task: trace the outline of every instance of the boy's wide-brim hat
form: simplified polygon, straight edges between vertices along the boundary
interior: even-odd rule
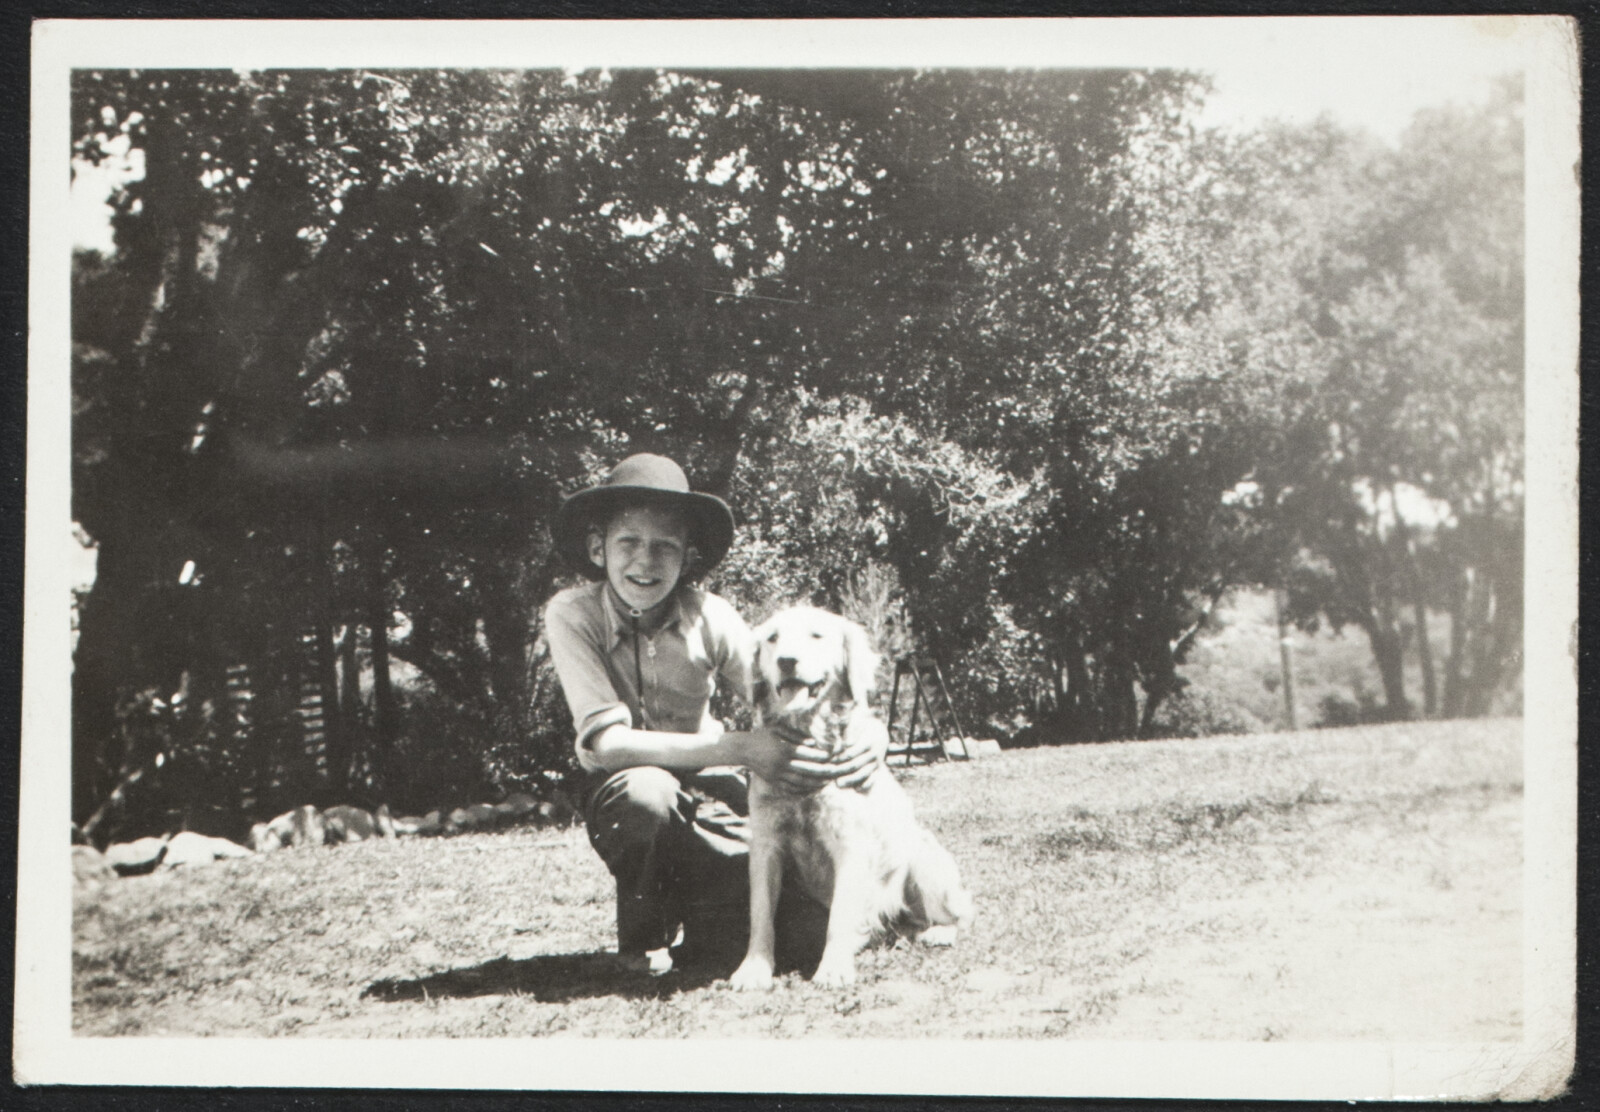
[[[592,579],[601,579],[605,573],[588,558],[587,539],[591,524],[604,521],[618,506],[644,504],[666,505],[681,511],[689,521],[689,541],[700,555],[692,573],[704,573],[723,559],[732,543],[734,524],[732,511],[722,498],[691,490],[685,472],[676,462],[663,456],[645,453],[624,458],[600,483],[568,496],[559,508],[551,528],[557,550],[573,569]]]

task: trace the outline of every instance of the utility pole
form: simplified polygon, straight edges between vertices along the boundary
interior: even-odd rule
[[[1292,650],[1292,638],[1285,618],[1286,592],[1281,587],[1274,592],[1280,651],[1280,662],[1287,728],[1291,731],[1298,729],[1294,687]]]

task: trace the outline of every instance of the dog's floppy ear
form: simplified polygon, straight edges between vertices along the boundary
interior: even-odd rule
[[[856,622],[841,618],[844,634],[845,656],[845,676],[852,698],[859,704],[865,706],[868,702],[875,683],[878,656],[865,629]]]
[[[757,708],[763,707],[771,698],[771,688],[763,662],[763,646],[771,632],[771,621],[757,627],[752,633],[753,640],[750,657],[751,677],[751,693],[753,705]]]

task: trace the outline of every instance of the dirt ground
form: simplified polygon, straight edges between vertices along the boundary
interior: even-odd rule
[[[73,1030],[81,1035],[418,1036],[1070,1037],[1099,1039],[1493,1041],[1519,1037],[1521,993],[1521,722],[1415,724],[1245,737],[1039,749],[909,771],[902,776],[924,822],[953,850],[980,904],[972,929],[948,950],[899,944],[864,953],[856,987],[825,991],[790,973],[770,995],[745,997],[720,986],[717,969],[686,969],[654,982],[612,968],[612,883],[579,829],[533,830],[298,850],[114,882],[75,898]]]

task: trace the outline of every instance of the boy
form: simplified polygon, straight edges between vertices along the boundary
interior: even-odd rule
[[[684,952],[739,958],[748,926],[746,766],[795,790],[815,789],[831,779],[852,787],[872,775],[880,757],[861,746],[836,756],[768,728],[730,733],[708,713],[717,678],[749,701],[754,645],[749,628],[728,602],[692,584],[724,558],[733,538],[733,513],[720,498],[691,490],[682,468],[666,457],[640,453],[624,460],[599,484],[566,498],[551,527],[556,547],[568,564],[593,582],[557,593],[545,607],[545,628],[551,656],[574,719],[578,760],[590,775],[584,810],[589,838],[617,881],[618,954],[625,967],[658,975],[672,970],[670,948],[680,924],[684,927]],[[819,909],[797,906],[792,898],[779,914],[790,936],[808,914],[814,931]]]

